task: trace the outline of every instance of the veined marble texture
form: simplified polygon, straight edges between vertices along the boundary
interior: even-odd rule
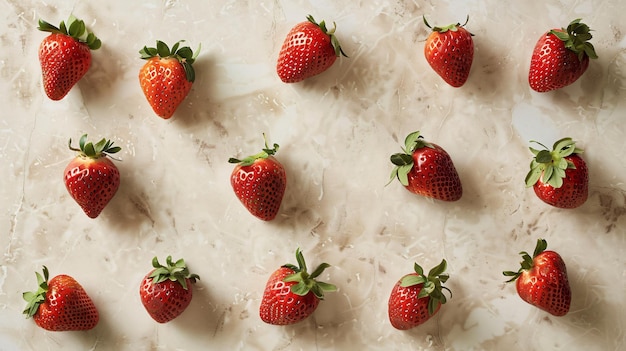
[[[60,1],[6,0],[0,2],[0,101],[4,107],[0,121],[0,251],[0,350],[602,350],[626,350],[626,229],[626,31],[623,0],[536,1],[304,0],[245,1],[239,0],[191,1]],[[74,13],[103,41],[87,74],[62,101],[50,101],[43,92],[37,49],[46,34],[36,29],[38,18],[56,24]],[[296,325],[283,327],[264,324],[257,314],[266,280],[274,269],[294,259],[295,249],[300,246],[310,267],[325,261],[332,265],[321,278],[338,286],[338,292],[328,294],[312,317]],[[523,183],[532,155],[528,149],[531,138],[549,145],[567,135],[577,141],[590,170],[590,197],[583,207],[562,211],[543,203]],[[565,26],[579,17],[593,29],[593,43],[599,56],[579,81],[561,90],[540,94],[529,89],[527,78],[531,52],[538,38],[548,29]],[[89,219],[67,193],[62,180],[63,168],[75,156],[66,143],[86,133],[94,140],[107,137],[120,146],[121,189],[97,219]],[[194,49],[201,44],[192,91],[170,121],[155,116],[138,84],[139,50],[159,39],[171,44],[183,38]],[[416,130],[449,152],[461,177],[465,193],[459,202],[445,203],[413,195],[396,182],[386,185],[392,166],[388,157],[399,150],[406,134]],[[35,274],[45,264],[52,275],[69,274],[82,284],[100,311],[100,324],[88,332],[47,332],[23,316],[22,292],[36,289]],[[233,166],[226,160],[258,152],[263,145],[262,133],[281,147],[276,157],[287,169],[288,185],[278,218],[264,223],[250,215],[237,200],[228,180]],[[531,251],[540,237],[566,261],[573,297],[569,315],[556,318],[523,302],[501,272],[519,268],[520,250]],[[275,73],[276,58],[287,31],[309,14],[337,25],[337,35],[349,58],[340,58],[327,72],[298,84],[283,84]],[[394,330],[387,317],[387,300],[394,283],[417,263],[430,269],[444,258],[448,261],[452,296],[431,321],[409,331]],[[190,307],[174,321],[161,325],[152,320],[139,302],[139,284],[155,255],[163,261],[167,255],[185,259],[191,271],[200,275]],[[461,88],[451,88],[426,64],[422,49],[428,33],[421,16],[438,26],[470,19],[466,28],[474,34],[475,58],[468,82]]]

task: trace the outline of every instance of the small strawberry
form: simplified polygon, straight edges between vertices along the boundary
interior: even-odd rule
[[[200,46],[194,55],[193,51],[187,46],[179,48],[181,41],[175,43],[171,50],[163,41],[156,41],[156,48],[146,46],[140,52],[141,58],[148,61],[140,68],[139,77],[139,81],[144,94],[155,113],[161,118],[168,119],[172,116],[178,107],[186,97],[191,89],[195,78],[195,72],[192,65],[200,51]]]
[[[290,30],[283,44],[279,54],[277,65],[277,73],[281,80],[286,83],[291,83],[298,82],[321,73],[328,69],[340,55],[347,56],[343,51],[335,34],[336,24],[331,31],[326,28],[325,20],[318,24],[310,14],[306,21],[298,24]]]
[[[447,262],[444,259],[440,264],[430,270],[427,276],[425,276],[422,267],[416,263],[414,264],[415,273],[411,273],[404,276],[396,283],[391,292],[388,303],[388,311],[389,319],[393,327],[400,330],[407,330],[417,326],[425,322],[438,312],[442,304],[445,304],[447,300],[443,293],[443,289],[450,291],[448,288],[442,286],[449,278],[448,274],[444,273],[447,267]]]
[[[101,45],[101,41],[92,33],[87,31],[84,22],[70,15],[67,25],[62,21],[59,28],[40,19],[38,29],[42,31],[51,33],[41,43],[39,49],[39,59],[42,71],[44,89],[47,96],[53,100],[60,100],[67,95],[71,89],[87,72],[91,64],[92,58],[90,50],[97,50]]]
[[[159,323],[166,323],[178,317],[188,306],[192,299],[192,286],[196,281],[200,279],[198,275],[190,273],[183,259],[173,262],[171,255],[166,258],[166,266],[161,265],[155,256],[152,261],[153,270],[145,276],[141,283],[139,291],[141,301],[144,306],[151,317]]]
[[[391,174],[389,183],[396,178],[412,193],[445,201],[456,201],[460,199],[462,195],[462,187],[460,179],[452,161],[450,157],[446,151],[438,145],[425,141],[418,131],[408,134],[405,140],[405,144],[404,153],[397,153],[391,156],[390,160],[395,166]]]
[[[513,277],[506,282],[516,281],[516,289],[519,296],[528,303],[556,316],[562,316],[568,313],[570,307],[571,297],[571,292],[568,280],[565,263],[559,254],[553,251],[546,251],[547,243],[545,239],[538,239],[532,259],[527,252],[520,252],[523,258],[520,269],[516,272],[510,271],[504,271],[503,274],[508,277]]]
[[[552,151],[540,143],[544,150],[529,149],[535,156],[531,162],[529,172],[526,177],[525,181],[527,188],[532,186],[539,199],[553,206],[560,208],[575,208],[584,204],[588,196],[588,171],[585,161],[578,155],[584,151],[575,147],[575,142],[570,138],[563,138],[555,143]]]
[[[227,162],[236,164],[231,175],[231,185],[237,197],[248,211],[258,218],[265,221],[269,221],[275,218],[279,210],[286,187],[286,173],[284,167],[273,156],[278,150],[279,144],[274,144],[272,149],[269,148],[266,140],[264,151],[240,160],[235,158],[230,158]]]
[[[32,317],[36,324],[42,328],[51,331],[71,331],[88,330],[94,328],[97,324],[99,320],[99,314],[93,302],[79,283],[73,278],[67,275],[60,275],[53,277],[48,283],[49,273],[47,267],[43,266],[43,278],[37,271],[38,290],[33,292],[24,292],[23,297],[28,303],[26,309],[22,312],[27,315],[27,318]]]
[[[316,278],[330,265],[326,263],[320,264],[312,273],[308,274],[305,260],[299,248],[296,252],[297,267],[291,264],[285,264],[271,274],[266,285],[260,307],[260,317],[265,323],[276,325],[285,325],[297,323],[309,317],[317,308],[320,300],[324,299],[324,292],[335,292],[337,287],[331,284],[317,281]]]
[[[538,92],[545,92],[562,88],[575,82],[588,69],[589,59],[598,59],[593,45],[589,41],[592,37],[589,27],[585,24],[581,23],[581,19],[576,19],[571,22],[566,29],[553,29],[545,33],[538,41],[535,46],[532,54],[528,79],[531,88]]]
[[[426,41],[424,52],[426,60],[437,74],[442,77],[445,82],[454,87],[461,87],[468,79],[474,56],[474,46],[471,33],[464,28],[467,22],[462,25],[459,23],[453,24],[443,27],[431,27],[424,16],[423,18],[424,22],[428,28],[433,29]]]
[[[67,166],[64,171],[64,180],[66,188],[72,197],[90,218],[96,218],[110,201],[118,190],[120,183],[120,174],[117,168],[110,159],[110,155],[118,152],[122,149],[116,146],[109,140],[103,139],[94,145],[91,142],[87,143],[87,133],[80,138],[79,145],[80,149],[73,148],[71,138],[68,143],[70,150],[80,152]]]

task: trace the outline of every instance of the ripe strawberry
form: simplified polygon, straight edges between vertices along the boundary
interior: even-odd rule
[[[192,286],[196,281],[200,279],[198,275],[190,273],[183,259],[173,262],[171,255],[166,258],[166,266],[161,265],[155,256],[152,261],[153,270],[145,276],[141,283],[139,291],[142,303],[151,317],[159,323],[166,323],[178,317],[188,306],[192,299]]]
[[[171,50],[163,41],[156,41],[156,48],[148,47],[147,46],[140,50],[141,58],[147,61],[140,70],[139,75],[139,81],[144,94],[155,113],[160,117],[165,119],[169,119],[188,94],[195,79],[195,72],[192,65],[200,51],[200,46],[194,55],[193,51],[187,46],[179,48],[181,41],[175,43]]]
[[[90,218],[96,218],[110,201],[118,190],[120,183],[120,174],[117,168],[109,158],[111,154],[117,153],[122,148],[116,146],[109,140],[103,139],[94,145],[91,142],[87,143],[87,133],[80,138],[79,145],[80,149],[73,148],[69,139],[69,149],[80,153],[66,167],[64,173],[64,180],[66,188],[72,197]]]
[[[404,153],[397,153],[391,156],[391,161],[395,166],[391,174],[389,183],[396,178],[412,193],[445,201],[456,201],[460,199],[462,195],[462,187],[460,179],[452,161],[450,157],[446,151],[438,145],[425,141],[418,131],[408,134],[405,140],[405,144]]]
[[[575,147],[575,142],[570,138],[563,138],[555,143],[551,152],[543,144],[544,150],[529,149],[535,156],[530,165],[530,170],[525,179],[527,188],[532,186],[539,199],[553,206],[560,208],[575,208],[584,204],[588,196],[588,171],[585,161],[578,155],[584,151]]]
[[[416,263],[414,264],[415,273],[411,273],[404,276],[396,283],[391,292],[388,304],[388,311],[389,319],[393,327],[400,330],[407,330],[417,326],[425,322],[438,312],[442,304],[446,303],[447,300],[443,293],[443,289],[451,291],[447,288],[441,285],[447,281],[449,277],[445,272],[447,265],[447,261],[443,260],[440,264],[430,270],[427,276],[425,276],[422,267]]]
[[[44,89],[47,96],[53,100],[59,100],[66,96],[71,89],[87,72],[91,64],[92,59],[90,50],[97,50],[101,45],[101,41],[92,33],[87,31],[84,22],[70,15],[67,25],[62,21],[59,28],[40,19],[38,29],[42,31],[51,33],[41,43],[39,49],[39,59],[42,71]]]
[[[24,292],[23,297],[28,303],[23,313],[27,315],[28,318],[32,317],[37,325],[44,329],[51,331],[67,331],[88,330],[94,328],[97,324],[99,320],[99,314],[93,302],[79,283],[73,278],[67,275],[57,275],[48,282],[49,274],[47,267],[43,266],[43,278],[37,271],[38,290],[33,292]]]
[[[291,83],[298,82],[321,73],[328,69],[340,55],[347,56],[343,51],[335,34],[336,24],[332,30],[328,30],[324,20],[318,24],[310,14],[307,18],[308,21],[302,22],[293,27],[286,37],[279,54],[277,65],[277,73],[281,80],[286,83]]]
[[[260,307],[260,317],[265,323],[276,325],[286,325],[296,323],[305,319],[315,311],[319,303],[324,297],[324,292],[335,292],[337,287],[331,284],[317,281],[316,279],[330,264],[322,263],[309,275],[305,261],[299,248],[296,252],[297,267],[291,264],[285,264],[271,274],[266,285]]]
[[[231,184],[235,193],[238,198],[249,212],[258,218],[265,221],[269,221],[275,218],[279,210],[286,187],[286,173],[284,167],[272,156],[278,151],[279,145],[274,143],[272,150],[269,148],[266,140],[264,150],[259,153],[245,158],[241,160],[235,158],[231,158],[227,161],[236,165],[231,175]]]
[[[553,29],[547,32],[538,40],[532,54],[528,79],[531,88],[538,92],[545,92],[562,88],[575,82],[587,70],[589,63],[589,59],[597,59],[598,57],[593,46],[589,41],[592,37],[589,27],[585,24],[581,23],[581,19],[576,19],[571,22],[566,29]]]
[[[460,87],[467,81],[473,61],[474,53],[474,46],[471,33],[464,28],[467,22],[462,25],[459,23],[453,24],[443,27],[431,27],[424,16],[423,18],[424,22],[428,28],[432,29],[431,34],[427,38],[424,50],[425,57],[427,61],[436,73],[443,78],[445,82],[454,87]]]
[[[506,282],[516,281],[516,289],[520,297],[528,303],[556,316],[562,316],[568,313],[570,307],[571,297],[571,292],[568,280],[565,263],[559,254],[553,251],[545,251],[547,247],[547,242],[543,239],[538,239],[532,259],[527,252],[520,252],[523,258],[520,269],[516,272],[510,271],[503,271],[504,276],[513,277]]]

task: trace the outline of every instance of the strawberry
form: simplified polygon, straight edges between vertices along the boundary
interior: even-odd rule
[[[521,267],[517,272],[509,271],[504,271],[503,274],[508,277],[513,277],[506,282],[516,281],[516,289],[519,296],[528,303],[556,316],[562,316],[568,313],[570,307],[571,297],[571,292],[568,280],[565,263],[559,254],[553,251],[546,251],[547,243],[545,239],[538,239],[532,259],[527,252],[520,252],[523,258],[521,262]]]
[[[264,149],[259,153],[247,157],[241,160],[234,158],[230,158],[227,162],[237,164],[234,168],[231,175],[231,185],[237,197],[248,211],[258,218],[265,221],[269,221],[275,218],[279,210],[286,187],[286,173],[284,167],[273,156],[278,151],[279,145],[274,143],[272,150],[269,148],[266,140]]]
[[[193,51],[187,46],[179,48],[181,41],[175,43],[171,49],[163,42],[157,40],[155,48],[145,46],[140,52],[141,58],[148,61],[140,68],[139,77],[139,81],[144,94],[155,113],[160,117],[164,119],[169,119],[188,94],[195,79],[195,71],[192,65],[200,51],[200,46],[194,55]]]
[[[101,41],[92,33],[87,31],[84,22],[70,15],[67,25],[62,21],[59,28],[40,19],[38,29],[42,31],[51,33],[40,43],[38,55],[42,71],[44,89],[47,96],[53,100],[60,100],[67,95],[71,89],[87,72],[91,64],[92,58],[90,50],[97,50],[101,45]]]
[[[460,199],[462,195],[462,187],[460,179],[452,161],[450,157],[446,151],[438,145],[425,141],[418,131],[408,134],[405,140],[405,144],[404,153],[397,153],[392,155],[390,159],[395,166],[391,174],[389,183],[396,178],[412,193],[445,201],[456,201]]]
[[[581,19],[576,19],[571,22],[566,29],[553,29],[547,32],[539,39],[534,48],[531,59],[528,80],[531,88],[538,92],[545,92],[562,88],[575,82],[588,69],[589,59],[598,59],[593,45],[589,41],[592,37],[589,27],[585,24],[581,23]]]
[[[120,183],[120,174],[117,168],[110,159],[110,155],[118,152],[122,149],[116,146],[109,140],[103,139],[94,145],[91,142],[87,143],[87,133],[80,138],[79,145],[80,149],[73,148],[71,138],[68,143],[70,150],[80,152],[67,166],[64,171],[64,180],[66,188],[72,197],[79,205],[88,217],[92,218],[96,218],[110,201],[118,190]]]
[[[388,303],[388,313],[389,319],[393,327],[400,330],[407,330],[417,326],[425,322],[438,312],[442,304],[445,304],[447,300],[443,293],[443,289],[450,291],[448,288],[442,286],[449,278],[448,274],[444,273],[447,267],[447,262],[444,259],[440,264],[430,270],[427,276],[424,275],[423,268],[415,262],[414,269],[416,273],[410,273],[404,276],[396,283],[391,292]]]
[[[285,264],[271,274],[266,285],[260,307],[260,317],[265,323],[276,325],[287,325],[299,322],[310,316],[317,308],[320,300],[324,300],[324,292],[335,292],[337,287],[331,284],[317,281],[316,278],[330,265],[322,262],[310,275],[307,271],[306,263],[301,251],[297,248],[296,253],[297,266],[290,264]]]
[[[461,87],[468,79],[474,56],[474,46],[471,33],[464,28],[467,22],[462,25],[459,23],[453,24],[443,27],[431,27],[424,16],[423,18],[424,22],[428,28],[433,29],[426,41],[424,52],[426,60],[437,74],[442,77],[445,82],[454,87]]]
[[[532,186],[538,198],[551,205],[560,208],[575,208],[584,204],[588,196],[588,171],[585,161],[578,155],[584,151],[575,147],[575,142],[570,138],[563,138],[555,143],[551,152],[543,145],[537,142],[544,150],[529,149],[535,156],[530,165],[530,170],[526,177],[525,181],[527,188]]]
[[[33,292],[24,292],[23,297],[28,303],[26,308],[23,312],[28,318],[32,317],[36,324],[42,328],[51,331],[67,331],[90,330],[98,324],[99,318],[99,313],[93,302],[81,285],[73,278],[67,275],[58,275],[48,281],[49,275],[48,268],[43,266],[43,277],[37,271],[38,290]]]
[[[326,71],[335,61],[340,55],[347,56],[342,49],[338,40],[335,34],[336,26],[335,24],[332,30],[328,30],[324,20],[318,24],[310,14],[306,21],[299,23],[290,30],[283,44],[278,57],[277,68],[278,75],[283,82],[288,83],[298,82]]]
[[[166,266],[161,265],[155,256],[152,261],[153,270],[148,273],[142,280],[139,291],[141,302],[151,317],[159,323],[166,323],[178,317],[188,306],[192,299],[192,286],[196,281],[200,279],[198,275],[191,273],[182,258],[173,263],[171,255],[166,258]]]

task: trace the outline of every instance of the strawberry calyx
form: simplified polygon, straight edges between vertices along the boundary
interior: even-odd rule
[[[87,157],[92,159],[96,159],[107,156],[113,158],[111,155],[116,153],[120,151],[122,147],[113,146],[113,142],[104,138],[95,144],[91,142],[87,142],[87,133],[81,136],[79,143],[79,148],[72,147],[72,140],[70,137],[68,144],[69,149],[73,151],[80,152],[80,156]]]
[[[431,26],[424,15],[423,16],[423,21],[426,26],[434,32],[443,33],[450,31],[455,32],[459,29],[457,28],[463,27],[468,23],[469,19],[469,14],[467,17],[465,23],[461,25],[460,23],[454,23],[447,26]],[[470,35],[474,36],[471,32]]]
[[[560,188],[563,184],[563,180],[566,176],[565,169],[576,169],[574,163],[565,158],[574,154],[578,154],[584,151],[576,147],[574,141],[568,137],[559,140],[555,142],[551,151],[544,145],[536,141],[530,141],[540,145],[545,149],[539,150],[530,147],[529,149],[535,155],[530,164],[530,170],[525,179],[526,187],[531,187],[540,179],[545,183],[555,188]]]
[[[565,47],[577,54],[579,60],[582,60],[585,55],[592,59],[598,59],[594,46],[589,41],[592,37],[591,30],[586,24],[582,23],[580,18],[572,21],[567,28],[563,28],[560,30],[551,30],[549,33],[553,34],[559,39],[564,42]]]
[[[200,43],[195,53],[189,46],[180,47],[180,43],[185,41],[181,40],[175,43],[171,49],[170,49],[168,45],[162,41],[158,40],[156,42],[156,47],[149,47],[145,46],[139,51],[141,58],[147,60],[155,57],[159,57],[163,59],[168,58],[174,58],[181,64],[185,72],[187,81],[191,82],[195,82],[195,71],[192,65],[195,61],[201,50],[201,45]]]
[[[510,279],[506,281],[507,283],[515,281],[523,272],[531,269],[534,265],[533,259],[543,252],[547,249],[547,241],[544,239],[538,239],[532,258],[526,251],[519,252],[522,257],[521,266],[519,270],[515,272],[513,271],[504,271],[503,274],[504,276],[511,277]]]
[[[274,143],[272,148],[269,148],[265,134],[263,132],[263,137],[265,142],[265,146],[262,151],[256,154],[248,156],[242,159],[238,159],[233,157],[229,158],[228,162],[235,164],[241,164],[241,166],[249,166],[253,164],[257,160],[262,159],[266,159],[271,156],[275,155],[279,148],[278,144]]]
[[[432,144],[424,140],[419,131],[409,133],[405,139],[405,146],[402,153],[398,153],[391,155],[390,160],[395,166],[391,172],[390,179],[387,185],[391,183],[396,177],[403,186],[408,186],[408,173],[412,170],[414,163],[412,154],[417,150],[425,147],[436,148]]]
[[[326,263],[320,264],[312,273],[308,274],[306,263],[299,247],[296,251],[296,258],[298,266],[291,264],[286,264],[281,267],[289,268],[294,271],[294,273],[285,277],[282,281],[287,282],[296,282],[298,283],[291,286],[291,290],[295,295],[304,296],[311,292],[319,299],[323,301],[325,292],[333,292],[337,290],[336,286],[332,284],[318,281],[316,280],[326,268],[330,267],[330,265]]]
[[[312,15],[307,15],[307,20],[320,28],[322,32],[330,37],[330,40],[335,52],[335,54],[337,57],[341,56],[348,57],[343,50],[335,34],[336,28],[336,24],[334,21],[332,30],[328,30],[326,24],[324,20],[318,23],[315,20]]]
[[[31,292],[23,292],[23,299],[27,302],[27,306],[23,312],[28,318],[32,317],[36,314],[38,310],[40,305],[45,301],[45,297],[48,290],[49,289],[48,284],[49,273],[47,267],[43,265],[43,277],[38,271],[36,274],[38,285],[38,290]]]
[[[425,275],[422,267],[416,263],[414,265],[414,269],[417,275],[410,274],[403,277],[400,282],[400,287],[408,287],[423,284],[422,288],[418,294],[418,298],[429,297],[428,307],[428,311],[430,315],[434,314],[439,304],[444,304],[448,301],[443,292],[443,290],[447,290],[451,295],[451,291],[446,287],[441,285],[448,280],[449,276],[445,271],[447,267],[447,263],[445,259],[443,259],[440,264],[434,267]]]
[[[191,274],[185,262],[182,258],[173,263],[172,256],[167,256],[165,266],[160,264],[156,255],[152,260],[152,266],[155,268],[149,276],[152,280],[152,284],[158,284],[168,280],[179,283],[185,290],[188,290],[187,279],[189,279],[191,283],[194,283],[201,278],[196,274]]]
[[[92,50],[98,50],[101,46],[101,40],[96,37],[92,32],[87,31],[84,21],[77,19],[74,15],[70,15],[66,25],[65,21],[61,21],[60,26],[57,27],[39,18],[38,29],[45,32],[62,34],[70,36],[80,42],[84,43]]]

